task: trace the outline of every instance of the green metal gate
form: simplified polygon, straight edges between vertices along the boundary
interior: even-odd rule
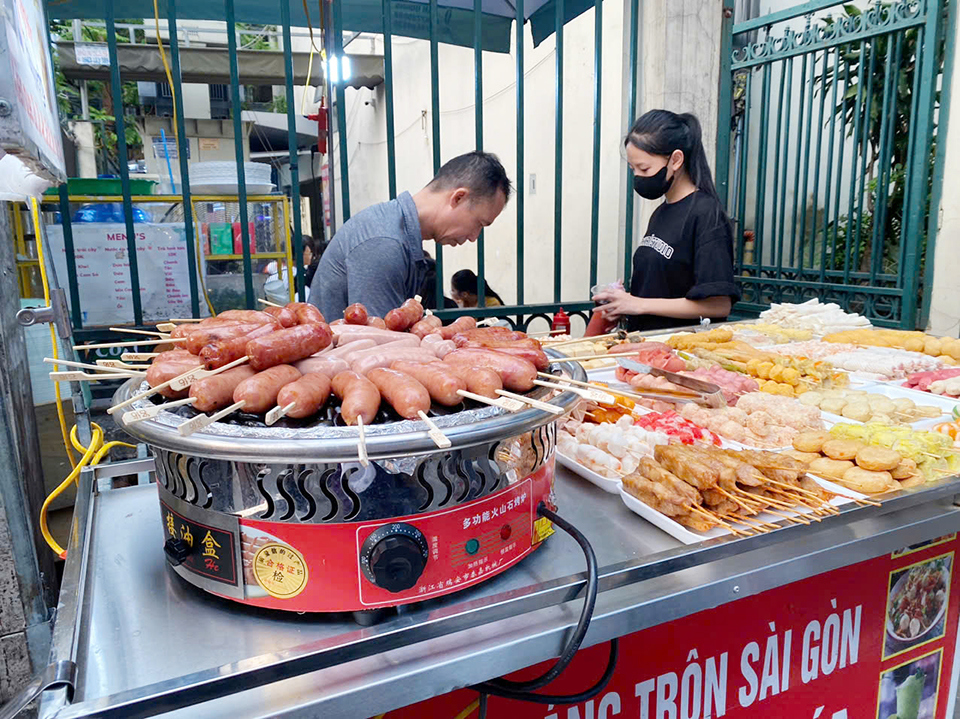
[[[744,297],[736,309],[755,313],[775,302],[800,302],[816,297],[864,314],[878,325],[912,329],[926,324],[944,143],[937,143],[937,132],[945,127],[948,93],[940,94],[941,85],[949,88],[950,43],[956,3],[949,0],[896,0],[892,2],[844,3],[839,0],[810,0],[789,9],[730,24],[722,62],[718,158],[718,188],[735,223],[735,264]]]

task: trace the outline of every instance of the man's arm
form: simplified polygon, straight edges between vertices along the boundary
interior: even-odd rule
[[[383,316],[392,309],[400,306],[407,297],[406,281],[408,258],[400,243],[393,239],[377,238],[365,241],[349,253],[346,260],[348,295],[349,304],[362,302],[371,316]]]

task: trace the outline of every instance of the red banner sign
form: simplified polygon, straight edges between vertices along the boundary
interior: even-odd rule
[[[642,719],[706,719],[714,717],[800,719],[946,719],[958,624],[957,582],[954,573],[957,535],[950,535],[749,597],[621,638],[617,673],[599,696],[576,706],[545,706],[490,697],[488,712],[490,719],[610,719],[614,717],[638,717]],[[476,715],[476,692],[461,690],[386,714],[387,719],[427,718],[462,719]],[[596,682],[606,663],[608,644],[583,649],[564,674],[541,692],[562,695],[582,691]],[[534,677],[553,663],[548,662],[512,675],[513,680]]]

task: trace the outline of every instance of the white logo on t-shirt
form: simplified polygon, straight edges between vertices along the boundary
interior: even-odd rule
[[[661,254],[664,258],[669,259],[671,258],[674,252],[674,248],[654,234],[652,234],[643,238],[638,245],[641,247],[649,247]]]

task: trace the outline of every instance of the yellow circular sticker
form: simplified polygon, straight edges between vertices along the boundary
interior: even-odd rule
[[[308,569],[302,556],[298,551],[287,545],[272,543],[263,546],[256,554],[254,560],[254,573],[257,583],[272,597],[283,599],[293,598],[302,592],[308,581]]]

